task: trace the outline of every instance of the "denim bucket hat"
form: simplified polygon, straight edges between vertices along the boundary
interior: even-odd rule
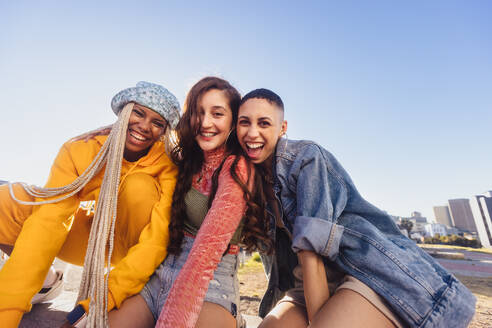
[[[127,103],[133,102],[151,109],[162,116],[166,120],[167,120],[171,128],[174,129],[179,121],[180,113],[180,106],[178,100],[172,93],[162,86],[148,82],[142,81],[137,83],[135,87],[128,88],[121,91],[114,96],[111,102],[111,106],[115,114],[119,115],[119,113]]]

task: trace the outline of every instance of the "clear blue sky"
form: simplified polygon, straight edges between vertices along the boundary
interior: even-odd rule
[[[409,216],[414,209],[433,219],[432,205],[445,205],[448,198],[465,198],[492,189],[492,155],[491,146],[492,110],[492,1],[297,1],[290,4],[285,1],[209,1],[196,4],[179,1],[14,1],[0,0],[0,96],[1,101],[0,158],[0,179],[44,184],[52,162],[61,144],[71,137],[116,120],[108,104],[117,91],[143,80],[164,84],[182,101],[191,85],[204,75],[218,75],[231,81],[243,94],[257,87],[271,88],[283,97],[289,124],[288,138],[315,140],[335,154],[351,175],[360,192],[370,201],[394,215]]]

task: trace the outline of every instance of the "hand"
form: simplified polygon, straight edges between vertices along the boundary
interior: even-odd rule
[[[73,141],[77,141],[82,140],[86,142],[96,136],[105,135],[109,135],[112,129],[113,125],[107,125],[94,130],[90,131],[78,136],[71,139]]]

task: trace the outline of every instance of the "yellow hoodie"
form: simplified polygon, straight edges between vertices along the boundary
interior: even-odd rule
[[[30,300],[41,288],[48,270],[64,243],[69,232],[71,219],[81,202],[98,199],[105,168],[103,168],[79,193],[61,202],[32,207],[32,214],[25,219],[11,255],[0,272],[0,322],[2,327],[16,327],[20,321],[22,314],[31,308]],[[149,223],[143,228],[137,244],[130,248],[126,256],[115,265],[109,276],[109,310],[115,306],[119,307],[124,299],[139,292],[167,254],[167,245],[169,241],[168,225],[170,220],[170,212],[173,193],[176,181],[177,168],[167,156],[162,142],[156,142],[150,149],[148,154],[135,162],[122,161],[120,188],[129,174],[144,173],[154,178],[160,187],[160,200],[153,206]],[[67,142],[63,145],[56,158],[51,170],[46,187],[59,187],[69,184],[87,168],[108,136],[97,136],[87,142],[83,141]],[[0,203],[0,207],[14,206],[4,199]],[[0,217],[0,225],[9,224],[9,219]],[[0,215],[4,215],[10,211],[0,208]],[[6,197],[7,193],[0,189],[0,197]]]

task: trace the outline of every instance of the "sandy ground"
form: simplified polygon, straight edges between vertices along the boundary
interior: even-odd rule
[[[240,309],[241,313],[252,315],[258,315],[258,307],[267,285],[267,280],[261,263],[257,262],[248,262],[248,264],[240,268],[238,277],[240,282]]]
[[[460,281],[470,289],[477,298],[476,312],[472,322],[469,327],[475,328],[482,327],[492,327],[492,277],[484,278],[474,277],[460,276],[456,276]]]
[[[241,303],[240,307],[242,313],[253,315],[257,315],[259,303],[266,287],[266,278],[262,267],[260,263],[249,262],[248,265],[241,268],[239,274],[240,285]],[[469,327],[472,328],[492,327],[492,277],[484,278],[477,277],[457,276],[459,280],[463,282],[474,294],[477,298],[476,313]]]

